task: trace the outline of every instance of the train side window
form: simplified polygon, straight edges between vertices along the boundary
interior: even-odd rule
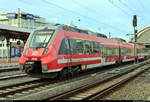
[[[93,42],[93,52],[94,54],[98,54],[99,52],[99,46],[97,42]]]
[[[116,53],[116,56],[119,56],[119,48],[116,48],[116,52],[115,50]]]
[[[84,50],[83,41],[82,40],[78,40],[77,38],[76,43],[76,53],[80,55],[81,53],[82,55]]]
[[[59,53],[57,54],[62,55],[67,53],[65,52],[67,48],[67,40],[68,39],[64,38],[61,43],[59,51]]]
[[[106,49],[107,51],[107,57],[112,57],[112,48],[107,47]]]
[[[128,48],[124,47],[124,56],[128,55],[127,54],[127,49]]]
[[[88,54],[92,54],[92,47],[90,42],[89,41],[85,41],[85,46],[86,52],[84,53]]]
[[[123,48],[121,48],[121,56],[124,56],[125,54],[125,49]]]
[[[134,49],[135,48],[131,49],[131,56],[134,56]]]
[[[131,56],[131,49],[127,49],[127,56]]]
[[[103,54],[103,47],[104,45],[99,42],[98,44],[99,48],[100,55],[101,54]]]
[[[112,56],[115,57],[116,56],[115,53],[115,48],[112,48]]]
[[[115,48],[115,55],[116,57],[120,54],[117,53],[119,53],[119,49],[117,48]]]
[[[73,54],[77,54],[76,47],[76,40],[74,39],[70,39],[71,52]]]
[[[106,47],[103,47],[103,54],[102,52],[104,58],[105,57],[107,56],[107,51]]]

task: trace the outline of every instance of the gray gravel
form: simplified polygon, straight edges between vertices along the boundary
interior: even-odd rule
[[[150,100],[150,70],[148,70],[148,71],[140,75],[140,76],[129,82],[122,87],[116,91],[113,92],[113,94],[111,94],[103,99],[104,100]]]
[[[7,72],[4,72],[0,73],[0,77],[2,77],[10,75],[16,75],[23,74],[25,72],[17,71],[11,71]]]
[[[26,77],[20,77],[22,78],[17,78],[8,80],[4,80],[0,81],[0,87],[10,85],[16,84],[24,82],[27,82],[33,80],[38,80],[40,78],[36,78]]]

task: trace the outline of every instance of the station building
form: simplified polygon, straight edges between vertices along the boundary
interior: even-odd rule
[[[20,28],[23,32],[25,30],[23,29],[31,31],[32,30],[36,29],[36,28],[45,26],[53,24],[51,23],[46,22],[45,18],[41,17],[40,16],[29,13],[24,12],[20,11],[20,10],[19,8],[17,12],[4,12],[1,14],[0,21],[0,27],[4,25],[4,27],[9,28],[13,29],[11,30],[19,28],[18,31]],[[6,38],[4,41],[0,41],[0,58],[4,57],[8,57],[9,56],[9,52],[7,52],[11,49],[8,50],[7,42]],[[16,45],[17,41],[20,41],[21,42],[20,47],[23,47],[24,46],[24,42],[23,41],[19,39],[12,38],[10,39],[9,40],[10,43],[11,41],[12,47],[18,47],[17,43]],[[0,34],[1,33],[3,32],[0,32]],[[0,29],[1,30],[1,27]]]
[[[143,28],[137,32],[137,38],[136,43],[140,44],[145,45],[148,50],[149,56],[150,54],[150,26],[147,26]],[[135,40],[134,37],[132,37],[130,42],[133,42],[133,44]]]

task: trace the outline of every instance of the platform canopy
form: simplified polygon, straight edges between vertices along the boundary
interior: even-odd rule
[[[20,28],[13,26],[4,25],[0,24],[0,37],[2,37],[2,36],[6,38],[7,39],[11,39],[9,38],[16,39],[20,39],[24,41],[27,40],[28,37],[31,32],[33,32],[34,28],[33,30],[30,29]]]

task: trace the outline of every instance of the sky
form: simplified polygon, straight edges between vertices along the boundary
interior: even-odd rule
[[[133,15],[137,15],[137,28],[135,29],[139,30],[145,27],[150,25],[150,12],[149,14],[150,8],[150,0],[0,0],[0,13],[5,12],[17,12],[18,8],[22,9],[21,10],[21,11],[29,13],[38,15],[45,18],[47,22],[50,22],[64,24],[70,24],[71,22],[77,26],[78,28],[89,29],[96,32],[99,32],[108,36],[110,31],[112,37],[119,37],[124,39],[128,41],[134,31],[132,22],[133,18]],[[129,34],[130,36],[126,36],[126,34]]]

